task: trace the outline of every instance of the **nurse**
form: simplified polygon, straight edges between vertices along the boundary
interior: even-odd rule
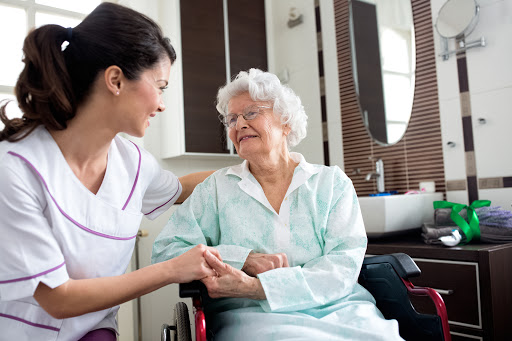
[[[168,85],[170,69],[176,56],[168,38],[163,37],[161,30],[151,19],[133,10],[111,3],[102,3],[76,27],[67,29],[56,25],[46,25],[32,31],[26,38],[23,49],[25,66],[16,84],[15,93],[24,117],[20,119],[7,119],[5,102],[0,109],[0,118],[5,126],[0,136],[0,340],[115,340],[118,305],[172,283],[187,282],[215,274],[204,259],[204,253],[208,249],[218,256],[219,252],[200,244],[179,257],[126,274],[142,216],[153,220],[176,202],[182,202],[210,172],[198,173],[178,178],[173,174],[160,168],[156,160],[145,150],[117,135],[121,132],[138,137],[143,136],[151,118],[165,110],[161,95]]]

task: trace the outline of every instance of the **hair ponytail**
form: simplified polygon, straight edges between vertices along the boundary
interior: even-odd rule
[[[0,140],[17,141],[31,133],[38,125],[42,124],[49,129],[60,130],[67,128],[67,121],[75,116],[75,108],[70,78],[61,46],[67,38],[68,31],[63,27],[56,25],[46,25],[30,32],[25,39],[23,49],[24,56],[23,61],[25,65],[19,77],[15,87],[15,92],[19,107],[23,113],[22,118],[7,119],[6,108],[8,102],[2,105],[0,109],[0,118],[6,127],[0,134]]]

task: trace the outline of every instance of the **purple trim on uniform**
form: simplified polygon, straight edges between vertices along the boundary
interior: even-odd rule
[[[144,215],[148,215],[152,213],[162,207],[169,203],[177,194],[180,191],[181,185],[178,181],[178,188],[175,194],[167,201],[163,204],[157,207],[151,211],[147,213],[144,213]]]
[[[70,221],[78,227],[90,233],[106,238],[117,240],[129,240],[134,238],[138,235],[136,234],[130,237],[117,237],[101,233],[90,229],[82,225],[76,221],[63,211],[54,198],[51,193],[43,177],[38,171],[27,159],[20,155],[14,152],[10,151],[7,153],[17,157],[18,157],[27,163],[38,175],[53,201],[61,213]]]
[[[63,263],[55,267],[45,271],[32,276],[25,277],[14,279],[2,281],[0,281],[0,284],[4,284],[21,281],[32,279],[37,277],[45,275],[60,268],[61,267],[66,263],[64,261]]]
[[[135,188],[138,181],[141,163],[141,153],[139,148],[136,144],[131,141],[130,141],[136,148],[138,152],[139,156],[138,167],[136,176],[129,196],[127,200],[122,209],[124,211],[129,202],[133,194]]]
[[[46,329],[58,332],[60,331],[60,328],[53,327],[45,325],[34,323],[17,317],[1,313],[0,312],[0,317],[2,317],[12,319],[38,328]]]

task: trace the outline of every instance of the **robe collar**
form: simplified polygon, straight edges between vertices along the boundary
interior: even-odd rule
[[[251,173],[249,169],[249,164],[246,159],[243,163],[230,167],[226,173],[226,176],[234,175],[240,178],[238,184],[241,189],[249,195],[260,202],[270,210],[277,214],[268,201],[261,186],[256,179]],[[287,197],[295,190],[305,183],[312,176],[320,172],[322,166],[318,165],[314,165],[307,162],[301,153],[291,152],[290,155],[293,161],[298,162],[298,164],[294,171],[294,174],[290,185],[285,196],[285,199]]]

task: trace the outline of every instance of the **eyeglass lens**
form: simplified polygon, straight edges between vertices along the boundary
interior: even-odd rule
[[[249,121],[255,119],[265,108],[269,108],[271,107],[263,106],[251,106],[246,108],[245,108],[242,113],[243,114],[229,114],[225,116],[225,120],[224,123],[227,127],[231,128],[231,127],[235,126],[239,116],[243,116],[244,120]]]

